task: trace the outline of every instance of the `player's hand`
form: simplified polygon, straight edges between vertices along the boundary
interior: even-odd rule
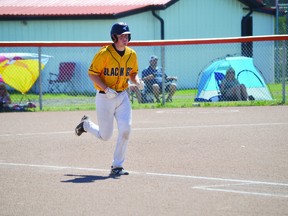
[[[141,79],[139,84],[137,84],[138,89],[140,90],[144,90],[144,84],[143,79],[142,81]]]
[[[110,99],[115,98],[118,94],[116,91],[108,87],[105,89],[106,97]]]

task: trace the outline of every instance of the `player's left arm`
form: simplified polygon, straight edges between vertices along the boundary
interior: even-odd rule
[[[131,74],[130,77],[130,81],[135,84],[138,88],[139,90],[143,90],[144,88],[144,84],[143,80],[140,79],[138,75],[139,74]]]
[[[130,81],[135,84],[135,85],[140,84],[140,79],[138,75],[139,74],[133,74],[131,75],[130,76]]]
[[[144,84],[143,80],[139,78],[138,71],[138,65],[137,54],[133,51],[132,50],[132,55],[131,59],[133,60],[131,60],[133,63],[131,69],[131,71],[129,73],[129,78],[131,82],[135,84],[138,88],[138,89],[143,90],[144,88]]]

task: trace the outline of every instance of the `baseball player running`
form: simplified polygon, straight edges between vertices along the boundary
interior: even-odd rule
[[[128,93],[127,94],[128,80],[134,83],[140,90],[144,89],[144,83],[138,78],[138,64],[137,55],[135,51],[127,46],[131,38],[131,33],[127,24],[121,22],[113,25],[111,29],[111,38],[113,42],[112,44],[101,48],[95,56],[88,71],[88,75],[97,91],[96,96],[96,110],[98,125],[92,122],[87,116],[83,116],[80,123],[75,127],[75,135],[80,136],[83,132],[88,132],[94,135],[99,139],[106,141],[112,137],[113,131],[113,123],[115,117],[118,129],[118,137],[114,152],[114,157],[111,168],[111,175],[128,175],[129,173],[122,167],[125,160],[125,155],[131,130],[132,114],[131,106]]]

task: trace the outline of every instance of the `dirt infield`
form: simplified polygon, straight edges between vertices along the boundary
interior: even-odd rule
[[[90,134],[84,134],[80,137],[74,136],[74,128],[84,114],[88,114],[96,122],[95,111],[61,112],[0,113],[1,128],[0,137],[0,185],[1,189],[0,204],[0,216],[79,215],[115,215],[119,216],[150,215],[201,215],[232,216],[244,215],[279,216],[288,215],[288,106],[274,107],[236,107],[133,110],[133,128],[127,154],[125,168],[130,171],[130,175],[112,178],[109,174],[117,132],[116,125],[114,135],[110,141],[104,142],[99,141]]]

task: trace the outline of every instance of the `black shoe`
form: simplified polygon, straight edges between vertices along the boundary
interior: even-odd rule
[[[85,114],[82,118],[80,123],[76,126],[75,131],[75,135],[80,136],[81,136],[81,134],[85,132],[86,133],[86,131],[84,129],[83,125],[85,120],[89,120],[88,116],[85,116]]]
[[[129,175],[129,171],[128,173],[123,167],[117,167],[115,168],[111,167],[111,171],[110,175]]]
[[[256,99],[251,95],[248,97],[249,101],[254,101]]]

